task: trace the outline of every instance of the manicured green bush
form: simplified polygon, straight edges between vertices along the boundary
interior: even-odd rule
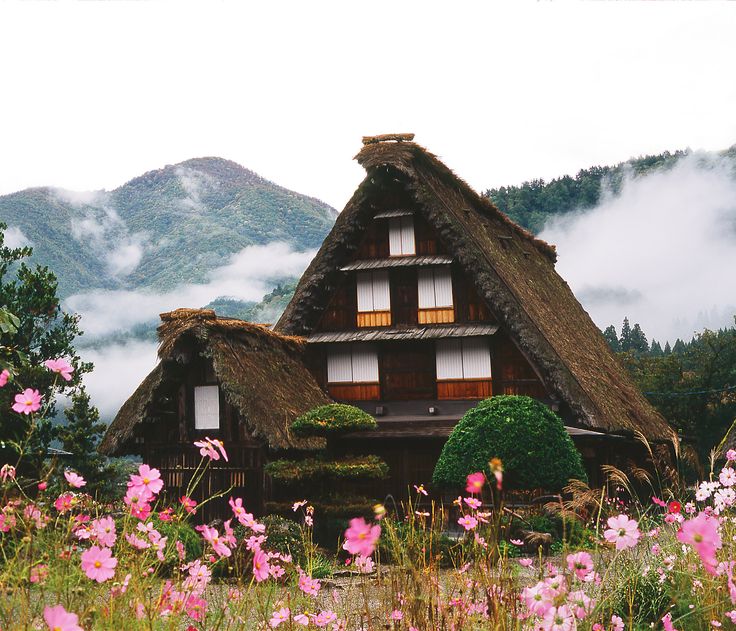
[[[299,417],[291,425],[292,432],[300,436],[327,436],[356,431],[370,430],[377,428],[377,423],[371,415],[356,407],[344,404],[329,404],[312,409]]]
[[[292,482],[327,477],[344,480],[382,479],[388,477],[388,467],[382,459],[374,455],[347,457],[336,460],[324,460],[317,458],[310,458],[298,461],[286,460],[278,460],[267,464],[264,469],[266,473],[274,479],[283,482]]]
[[[571,478],[586,480],[580,455],[566,431],[561,419],[544,404],[532,398],[521,396],[496,396],[481,402],[466,413],[453,430],[435,467],[433,482],[443,487],[464,485],[467,474],[480,470],[490,475],[488,463],[493,458],[500,458],[503,462],[505,487],[515,489],[532,489],[541,488],[551,492],[561,490]]]

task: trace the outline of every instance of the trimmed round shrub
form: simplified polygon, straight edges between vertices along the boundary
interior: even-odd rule
[[[484,400],[466,413],[453,430],[441,453],[433,474],[433,483],[443,487],[464,485],[467,475],[476,471],[483,471],[490,476],[489,461],[493,458],[501,458],[504,468],[504,487],[516,489],[543,489],[549,491],[560,491],[571,478],[586,480],[581,458],[558,415],[542,403],[530,397],[503,395]]]
[[[345,404],[329,404],[312,409],[299,417],[291,424],[291,431],[300,436],[327,436],[356,431],[376,429],[378,424],[371,415],[356,407]]]
[[[267,541],[264,546],[269,550],[285,554],[291,554],[296,562],[302,564],[305,559],[305,547],[300,526],[294,521],[278,515],[269,515],[260,520],[266,527]]]

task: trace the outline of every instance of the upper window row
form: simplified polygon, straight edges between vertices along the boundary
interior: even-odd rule
[[[449,266],[436,267],[419,269],[417,285],[418,291],[418,305],[419,309],[453,308],[453,294],[451,270]],[[373,272],[358,272],[357,277],[357,308],[359,313],[374,312],[389,312],[391,307],[389,276],[387,269]]]
[[[415,234],[413,216],[392,217],[389,221],[389,252],[390,256],[410,256],[416,254]]]

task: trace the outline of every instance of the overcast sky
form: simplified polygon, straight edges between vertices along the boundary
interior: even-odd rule
[[[568,173],[593,164],[618,162],[631,156],[677,148],[722,149],[736,142],[736,36],[736,3],[509,3],[505,4],[428,2],[212,2],[0,2],[0,194],[39,184],[83,190],[114,187],[143,172],[193,157],[215,155],[232,159],[274,181],[342,208],[360,179],[362,171],[352,160],[363,135],[408,130],[478,189]]]

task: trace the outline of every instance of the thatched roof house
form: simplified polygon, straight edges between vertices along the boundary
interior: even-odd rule
[[[217,383],[224,396],[224,405],[231,406],[244,431],[271,449],[313,448],[321,445],[291,436],[289,425],[299,414],[330,401],[301,361],[304,342],[300,338],[283,336],[273,332],[265,326],[216,316],[212,310],[180,309],[160,315],[162,322],[158,329],[160,362],[124,404],[108,429],[100,448],[101,452],[107,454],[139,453],[146,427],[150,425],[165,442],[166,426],[175,433],[174,440],[191,441],[198,435],[190,428],[180,427],[187,419],[174,417],[187,416],[185,402],[176,402],[177,392],[188,378],[188,367],[203,358],[212,383]],[[228,430],[234,435],[221,437],[236,441],[237,428]]]
[[[540,240],[510,220],[487,199],[480,196],[433,155],[407,137],[367,138],[356,158],[367,173],[299,283],[294,296],[275,328],[284,335],[309,336],[318,332],[318,324],[348,265],[354,260],[363,235],[376,216],[388,216],[390,190],[401,189],[402,200],[411,199],[411,212],[431,225],[450,255],[461,267],[500,325],[536,370],[547,391],[570,410],[573,423],[581,428],[630,436],[639,431],[650,440],[668,442],[676,439],[674,432],[641,394],[565,281],[555,271],[556,254],[554,247]]]

